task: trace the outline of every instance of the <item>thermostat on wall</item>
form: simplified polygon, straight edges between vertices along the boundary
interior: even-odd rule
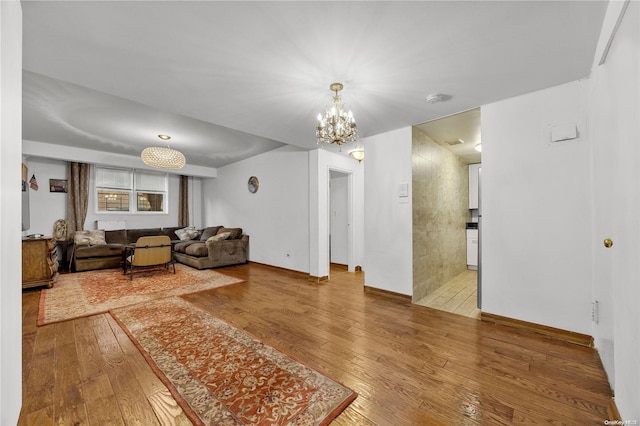
[[[575,139],[577,138],[577,128],[575,124],[571,123],[572,124],[556,124],[551,126],[551,142],[558,142]]]

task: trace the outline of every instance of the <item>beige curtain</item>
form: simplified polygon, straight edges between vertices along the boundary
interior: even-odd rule
[[[162,211],[163,203],[163,195],[161,194],[145,194],[148,202],[149,202],[151,209],[151,211],[158,212],[158,211]]]
[[[189,226],[189,193],[188,176],[182,175],[180,177],[179,202],[179,211],[178,226],[184,227]]]
[[[88,204],[89,182],[89,164],[84,163],[68,162],[68,182],[67,205],[67,236],[72,238],[76,230],[83,230],[87,212]]]

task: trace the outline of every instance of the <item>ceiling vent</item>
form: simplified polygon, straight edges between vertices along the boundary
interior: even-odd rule
[[[428,94],[426,97],[426,101],[431,104],[432,104],[444,101],[451,99],[451,95],[444,94],[438,93],[431,93],[433,94]]]
[[[455,140],[451,140],[445,141],[445,145],[446,144],[450,146],[453,146],[461,144],[462,144],[465,142],[461,139],[453,139]]]

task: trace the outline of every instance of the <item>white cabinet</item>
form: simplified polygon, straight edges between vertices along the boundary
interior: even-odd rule
[[[481,162],[476,164],[470,164],[468,169],[469,179],[469,209],[479,209],[479,171],[481,166]]]
[[[478,263],[478,229],[466,229],[467,239],[467,261],[468,269],[477,269]]]

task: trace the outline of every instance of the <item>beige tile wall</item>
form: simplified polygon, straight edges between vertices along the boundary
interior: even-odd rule
[[[468,204],[468,166],[463,160],[435,142],[419,129],[413,128],[412,160],[413,244],[413,301],[419,300],[464,271],[466,267],[466,235],[465,224],[471,220]]]

